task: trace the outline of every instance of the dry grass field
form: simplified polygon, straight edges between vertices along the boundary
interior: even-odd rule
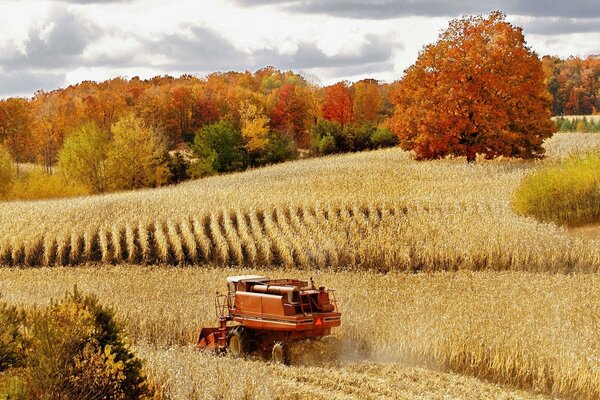
[[[584,399],[600,398],[600,254],[598,240],[514,214],[509,201],[521,178],[538,165],[562,159],[570,153],[600,146],[600,134],[557,134],[547,143],[548,159],[537,162],[498,160],[467,165],[463,160],[417,162],[398,149],[305,160],[232,175],[211,178],[167,188],[66,200],[0,203],[0,266],[0,291],[3,301],[25,305],[46,304],[76,286],[116,309],[136,352],[146,360],[145,368],[157,389],[157,398],[182,399],[223,398],[289,398],[522,399],[556,397]],[[259,360],[237,360],[198,353],[191,348],[200,327],[214,325],[213,293],[223,289],[226,276],[249,272],[278,276],[314,277],[316,282],[336,288],[343,315],[336,356],[320,344],[295,348],[296,365],[285,368]],[[166,265],[201,265],[197,268],[174,268]]]
[[[294,388],[305,396],[317,386],[319,374],[326,374],[323,391],[317,393],[359,398],[530,398],[535,396],[512,388],[518,387],[575,398],[598,398],[600,394],[600,337],[600,275],[535,274],[520,272],[465,272],[422,274],[355,272],[326,272],[313,270],[253,271],[278,276],[313,276],[315,280],[336,288],[345,321],[337,333],[341,341],[340,357],[324,363],[319,354],[321,347],[311,348],[312,356],[289,368],[275,366],[260,360],[242,361],[200,354],[185,346],[196,339],[198,327],[214,325],[213,295],[216,290],[223,289],[226,276],[250,272],[244,269],[107,266],[87,268],[0,269],[0,289],[6,302],[22,304],[45,304],[52,298],[59,298],[76,284],[81,291],[97,293],[102,302],[112,305],[123,319],[136,349],[147,361],[147,369],[159,387],[171,398],[214,398],[218,392],[227,398],[249,396],[285,397],[282,388]],[[459,376],[446,371],[460,372],[468,376]],[[510,384],[503,387],[490,382]]]

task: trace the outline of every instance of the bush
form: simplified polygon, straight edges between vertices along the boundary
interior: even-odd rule
[[[318,153],[323,155],[332,154],[336,152],[337,152],[336,142],[334,137],[329,135],[327,135],[320,139],[318,146]]]
[[[137,399],[149,393],[144,378],[141,373],[142,364],[127,348],[123,342],[120,328],[115,320],[113,311],[100,305],[94,296],[84,296],[75,289],[73,294],[67,294],[63,301],[52,304],[44,310],[32,312],[30,331],[31,335],[31,346],[27,356],[27,372],[26,379],[31,396],[39,398],[65,399],[80,398]]]
[[[190,163],[180,152],[176,152],[172,155],[165,152],[164,159],[165,157],[165,162],[170,172],[170,178],[169,183],[179,183],[186,180],[190,178],[190,175],[188,171],[190,167]]]
[[[559,164],[548,165],[541,168],[523,179],[513,198],[512,204],[513,208],[517,213],[534,217],[543,221],[550,221],[562,224],[575,225],[600,221],[600,168],[600,153],[588,153],[586,154],[574,155]]]
[[[22,375],[23,371],[19,370],[20,371],[10,371],[13,373],[8,373],[0,374],[0,399],[7,400],[29,400],[32,398],[29,394],[27,388],[26,383]]]
[[[21,366],[24,354],[25,341],[21,333],[21,328],[24,322],[24,315],[15,308],[4,303],[0,303],[0,372],[9,368]]]
[[[69,181],[60,173],[56,173],[49,175],[41,168],[37,168],[27,172],[23,172],[15,182],[10,193],[6,196],[12,199],[31,200],[82,196],[89,193],[88,188],[84,185]]]
[[[212,172],[229,172],[246,169],[248,156],[244,144],[244,139],[240,131],[233,126],[230,122],[224,121],[219,122],[205,126],[198,131],[195,137],[192,149],[195,156],[199,159],[196,165],[190,168],[194,176],[200,176],[196,173],[199,171],[208,175]]]
[[[15,178],[15,170],[14,166],[13,161],[8,151],[1,147],[0,148],[0,197],[6,196],[10,190],[14,182]]]
[[[345,141],[347,145],[347,151],[362,151],[370,149],[372,147],[371,142],[371,137],[376,128],[373,124],[367,122],[362,124],[354,125],[347,125],[344,129]]]

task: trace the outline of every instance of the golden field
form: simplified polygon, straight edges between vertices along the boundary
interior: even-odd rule
[[[124,321],[136,352],[147,360],[146,367],[158,387],[170,398],[215,398],[219,392],[226,397],[294,397],[285,390],[305,396],[319,386],[319,374],[326,374],[322,389],[317,395],[344,398],[465,398],[535,398],[534,394],[512,389],[518,387],[575,398],[598,398],[600,394],[600,336],[600,276],[584,274],[554,275],[519,272],[464,272],[420,274],[357,272],[328,272],[313,270],[251,270],[273,276],[314,277],[316,283],[335,287],[344,319],[336,334],[341,342],[339,359],[324,363],[318,353],[322,348],[313,349],[314,357],[289,368],[276,366],[260,360],[241,361],[199,353],[186,346],[195,341],[199,326],[215,325],[213,302],[215,290],[223,290],[226,276],[250,272],[246,269],[105,266],[88,268],[0,269],[0,289],[6,302],[29,305],[47,303],[52,298],[59,298],[76,284],[81,291],[97,293],[102,302],[113,306]],[[443,371],[455,371],[469,376],[461,376]],[[490,382],[506,383],[510,386],[498,386]]]
[[[571,233],[566,228],[516,215],[511,209],[511,196],[523,177],[536,167],[565,158],[568,154],[600,146],[600,134],[558,134],[546,143],[548,157],[545,161],[481,160],[471,166],[460,160],[417,162],[398,149],[304,160],[226,176],[215,177],[166,188],[63,200],[0,203],[0,266],[0,293],[4,302],[28,306],[56,300],[75,285],[116,309],[137,354],[143,357],[158,398],[181,399],[222,398],[288,398],[519,399],[558,397],[584,399],[600,398],[600,251],[597,241]],[[258,360],[236,360],[193,351],[199,327],[215,325],[214,292],[223,289],[226,276],[250,272],[277,277],[315,278],[316,283],[334,287],[344,316],[335,357],[321,344],[295,348],[297,364],[286,368]]]
[[[426,271],[468,269],[596,272],[600,265],[600,251],[568,235],[565,229],[518,216],[510,210],[510,196],[521,179],[536,163],[502,160],[467,165],[463,160],[416,162],[399,149],[304,160],[226,176],[215,177],[166,188],[63,200],[2,203],[0,210],[0,265],[74,265],[88,262],[233,265],[254,267],[269,266],[371,270]],[[549,162],[571,152],[600,145],[599,137],[583,134],[561,134],[548,142]]]

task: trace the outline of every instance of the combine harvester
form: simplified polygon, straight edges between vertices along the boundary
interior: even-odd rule
[[[219,319],[219,328],[202,328],[198,340],[198,348],[211,350],[222,353],[226,351],[236,358],[258,351],[264,354],[270,353],[274,363],[290,364],[289,346],[292,342],[302,340],[319,340],[331,334],[331,329],[341,325],[341,314],[338,309],[333,290],[323,287],[315,288],[311,277],[309,282],[292,279],[284,279],[272,280],[267,276],[246,275],[227,277],[228,294],[224,295],[217,293],[215,301],[216,312]],[[228,326],[228,322],[233,322],[237,325]]]

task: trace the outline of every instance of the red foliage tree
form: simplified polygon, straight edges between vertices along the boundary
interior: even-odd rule
[[[546,89],[542,65],[536,54],[527,47],[521,30],[505,21],[505,16],[499,12],[492,12],[488,18],[477,16],[453,20],[446,31],[441,34],[436,44],[427,46],[420,54],[416,63],[407,70],[404,79],[399,82],[392,95],[395,110],[390,126],[399,138],[401,147],[415,152],[417,159],[430,159],[443,157],[447,155],[466,156],[468,161],[474,161],[477,154],[484,154],[488,158],[500,156],[528,158],[542,157],[544,150],[541,144],[557,130],[550,117],[551,97]]]
[[[324,99],[322,105],[322,113],[324,118],[331,121],[336,121],[343,127],[352,117],[353,100],[347,82],[339,82],[324,89]]]
[[[300,92],[298,86],[286,82],[277,92],[277,99],[275,105],[271,110],[270,117],[271,123],[273,128],[290,134],[299,147],[307,147],[309,140],[307,131],[308,107],[307,101]]]

